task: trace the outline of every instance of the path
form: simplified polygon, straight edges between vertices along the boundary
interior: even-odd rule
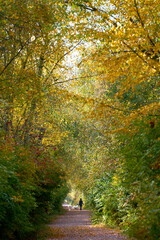
[[[112,229],[107,228],[104,226],[95,226],[91,224],[90,217],[90,211],[82,210],[83,211],[77,210],[72,210],[67,212],[49,225],[50,227],[50,234],[48,239],[46,240],[127,240],[127,238],[121,235],[119,232]]]

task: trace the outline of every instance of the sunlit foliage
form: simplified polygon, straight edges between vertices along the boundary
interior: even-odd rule
[[[24,238],[28,233],[36,230],[36,225],[40,218],[39,211],[44,216],[59,208],[68,191],[67,180],[84,194],[86,206],[90,206],[94,212],[94,222],[102,221],[110,225],[118,225],[131,235],[139,239],[158,239],[159,210],[160,152],[159,99],[160,95],[159,86],[159,60],[160,54],[159,45],[159,1],[141,0],[98,1],[84,0],[53,1],[49,0],[18,1],[9,0],[0,2],[0,101],[1,105],[0,110],[0,186],[0,228],[4,230],[4,239]]]

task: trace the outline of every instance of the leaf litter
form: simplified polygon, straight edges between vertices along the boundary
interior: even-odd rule
[[[57,219],[50,224],[49,227],[48,236],[47,240],[128,240],[128,238],[120,233],[120,231],[106,227],[105,225],[93,225],[91,224],[90,215],[90,211],[82,210],[83,211],[72,210],[74,211],[69,211],[62,215]]]

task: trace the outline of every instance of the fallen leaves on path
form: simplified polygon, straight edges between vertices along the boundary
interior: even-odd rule
[[[116,230],[110,229],[103,225],[98,226],[96,225],[92,225],[90,219],[90,212],[88,211],[70,211],[65,214],[61,216],[55,221],[49,225],[50,228],[47,235],[48,236],[47,240],[127,240],[127,238],[121,234],[121,233]]]
[[[107,229],[106,227],[102,227],[90,226],[91,227],[85,226],[74,226],[72,227],[51,227],[50,230],[49,237],[47,240],[70,240],[81,240],[79,239],[88,240],[104,240],[102,239],[111,240],[124,240],[128,239],[126,238],[116,231],[115,230]]]

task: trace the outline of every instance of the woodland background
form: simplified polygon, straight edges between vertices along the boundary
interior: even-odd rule
[[[138,239],[159,239],[160,210],[160,122],[159,59],[160,55],[159,16],[160,9],[159,0],[110,0],[106,1],[94,0],[70,0],[66,1],[54,0],[8,0],[0,2],[0,109],[0,229],[2,239],[25,239],[37,231],[50,214],[60,211],[62,203],[71,187],[83,193],[85,205],[94,211],[93,219],[94,223],[103,222],[110,226],[119,226],[128,234]]]

